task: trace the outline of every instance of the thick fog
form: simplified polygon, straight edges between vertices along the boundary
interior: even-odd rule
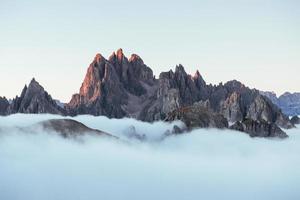
[[[300,129],[288,130],[289,138],[284,140],[274,139],[252,138],[245,134],[228,130],[202,129],[196,130],[191,133],[164,138],[165,133],[172,130],[173,125],[184,126],[180,121],[170,124],[159,122],[153,124],[141,122],[131,119],[109,119],[102,117],[81,116],[73,118],[92,128],[96,128],[119,137],[119,140],[102,137],[86,136],[79,141],[72,139],[65,139],[56,134],[49,134],[42,131],[37,134],[26,133],[15,127],[27,127],[44,120],[63,117],[50,115],[23,115],[19,114],[7,117],[0,117],[0,200],[48,200],[85,199],[89,200],[98,199],[108,200],[129,199],[157,200],[164,199],[181,200],[196,199],[273,199],[300,199]],[[129,137],[134,129],[138,135],[145,135],[146,140],[142,141]]]

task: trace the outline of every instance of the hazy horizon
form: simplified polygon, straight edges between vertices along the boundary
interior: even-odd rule
[[[300,7],[300,2],[295,0],[280,1],[276,0],[259,1],[237,0],[222,1],[218,0],[208,1],[198,1],[188,0],[183,2],[165,1],[125,1],[118,0],[108,1],[52,1],[48,0],[41,2],[36,0],[22,1],[18,0],[0,2],[0,24],[1,28],[0,47],[0,96],[12,98],[20,94],[22,89],[33,77],[50,93],[53,98],[68,102],[73,94],[78,92],[85,75],[87,68],[92,61],[97,52],[108,58],[111,53],[119,48],[124,49],[124,53],[128,58],[133,53],[140,55],[146,64],[151,67],[157,77],[160,72],[174,69],[177,64],[182,64],[190,75],[198,69],[207,83],[217,84],[235,79],[240,81],[251,88],[255,88],[265,91],[274,91],[279,95],[287,91],[292,92],[300,92],[300,84],[295,84],[300,72],[300,15],[298,11]]]

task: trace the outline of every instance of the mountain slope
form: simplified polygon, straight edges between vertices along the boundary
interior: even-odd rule
[[[278,97],[277,96],[274,92],[261,92],[261,94],[267,97],[276,105],[282,110],[282,112],[289,116],[291,116],[300,115],[300,93],[291,93],[287,92],[282,95]]]
[[[20,97],[17,96],[12,102],[9,106],[7,110],[7,114],[22,113],[44,113],[57,114],[64,115],[65,113],[64,109],[63,109],[56,104],[56,103],[52,98],[44,89],[35,79],[32,79],[29,85],[24,87],[20,96]]]
[[[210,110],[216,113],[222,114],[231,123],[248,119],[259,121],[263,120],[268,123],[272,123],[285,128],[289,128],[293,127],[288,117],[283,114],[278,107],[269,100],[261,95],[258,90],[248,88],[238,81],[230,81],[224,84],[220,84],[216,86],[206,84],[198,70],[193,77],[186,73],[184,67],[181,65],[176,66],[175,71],[162,72],[157,80],[154,76],[151,69],[145,65],[141,58],[134,53],[129,60],[124,55],[121,48],[117,52],[112,54],[107,61],[101,54],[97,54],[95,58],[89,67],[83,83],[78,94],[73,95],[72,100],[67,104],[66,108],[71,115],[83,114],[102,115],[119,118],[124,117],[133,117],[145,121],[163,120],[172,112],[183,107],[190,106],[197,102],[204,105]]]
[[[9,101],[4,97],[0,97],[0,115],[6,115],[9,104]]]

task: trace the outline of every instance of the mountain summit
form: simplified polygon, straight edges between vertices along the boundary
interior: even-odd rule
[[[22,113],[43,113],[58,114],[62,115],[66,113],[63,109],[56,104],[56,103],[52,98],[37,81],[33,78],[28,86],[28,88],[26,84],[24,87],[20,96],[20,97],[17,96],[8,107],[7,110],[7,114]]]

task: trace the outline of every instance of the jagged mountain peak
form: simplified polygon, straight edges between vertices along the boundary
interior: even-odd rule
[[[120,48],[116,51],[116,55],[119,62],[121,62],[122,61],[124,56],[122,48]]]
[[[282,94],[281,97],[289,96],[293,94],[289,92],[286,92]]]
[[[196,71],[193,77],[196,78],[200,77],[201,75],[199,71],[200,70],[196,70]]]
[[[44,88],[38,83],[40,82],[37,82],[35,78],[31,78],[33,79],[31,80],[29,85],[28,85],[27,89],[34,88],[42,90],[44,90]]]
[[[30,82],[30,84],[33,83],[33,84],[38,83],[35,79],[34,77],[33,77]]]
[[[144,62],[139,55],[135,54],[132,54],[129,60],[130,63],[135,63],[133,62],[141,64],[142,66],[144,63]]]
[[[17,96],[15,99],[13,99],[11,103],[7,109],[7,114],[20,113],[42,113],[61,114],[65,114],[63,109],[58,106],[52,98],[37,81],[33,78],[28,86],[26,84],[23,89],[20,97]]]
[[[101,55],[103,54],[97,53],[94,58],[94,62],[96,62],[98,64],[104,61],[106,61],[106,59]]]
[[[176,65],[175,69],[175,73],[178,73],[187,74],[185,70],[183,65],[181,64],[177,65]]]

